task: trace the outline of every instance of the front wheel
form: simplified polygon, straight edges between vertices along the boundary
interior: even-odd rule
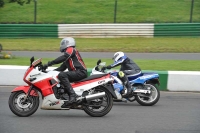
[[[27,117],[35,113],[39,106],[39,97],[37,96],[29,96],[24,102],[24,99],[26,95],[23,91],[17,91],[19,92],[15,92],[11,93],[10,97],[9,98],[9,107],[12,112],[16,115],[22,117]]]
[[[150,94],[146,94],[138,95],[136,96],[136,100],[140,105],[147,106],[151,106],[157,103],[160,97],[160,92],[157,86],[153,84],[145,84],[144,87],[144,89],[146,89],[150,90],[151,93]]]
[[[105,115],[110,112],[111,108],[112,110],[113,102],[112,95],[110,93],[106,88],[102,87],[97,87],[99,88],[95,88],[91,94],[93,94],[101,92],[105,92],[105,96],[100,98],[95,99],[90,101],[86,101],[88,102],[84,104],[84,108],[83,108],[85,112],[89,115],[93,117],[101,117]]]

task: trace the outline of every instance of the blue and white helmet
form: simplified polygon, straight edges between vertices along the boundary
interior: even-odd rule
[[[74,46],[75,48],[75,42],[74,38],[70,37],[65,37],[67,38],[63,38],[60,43],[60,52],[64,52],[64,51],[67,47]]]
[[[112,59],[116,62],[122,57],[126,55],[124,53],[119,51],[120,52],[116,52],[113,57]]]

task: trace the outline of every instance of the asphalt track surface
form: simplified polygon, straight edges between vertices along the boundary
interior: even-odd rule
[[[127,55],[128,56],[133,59],[143,59],[160,60],[158,59],[165,60],[200,60],[200,53],[126,53]],[[14,55],[20,57],[30,57],[34,56],[38,58],[56,58],[61,55],[63,54],[59,52],[48,52],[30,51],[8,51],[6,52],[10,52]],[[114,54],[114,52],[80,52],[82,58],[100,58],[98,59],[105,58],[112,58]]]
[[[106,116],[102,117],[91,117],[87,115],[84,111],[80,110],[70,110],[68,111],[64,110],[60,111],[50,110],[41,110],[39,107],[36,113],[29,117],[19,117],[13,114],[10,110],[8,105],[8,101],[10,93],[14,86],[0,86],[0,133],[200,133],[200,93],[186,92],[161,92],[161,97],[157,104],[153,106],[147,107],[139,105],[137,102],[129,103],[115,103],[112,109]]]

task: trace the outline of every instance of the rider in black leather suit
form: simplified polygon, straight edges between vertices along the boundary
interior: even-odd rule
[[[49,66],[53,66],[51,65],[62,63],[57,69],[54,70],[59,71],[60,71],[58,78],[60,80],[64,87],[66,93],[67,92],[69,95],[69,102],[65,102],[61,107],[63,108],[68,107],[68,105],[76,101],[76,95],[70,83],[71,82],[77,81],[83,79],[87,77],[87,69],[83,61],[81,56],[78,51],[75,47],[75,42],[74,38],[70,37],[65,37],[67,38],[62,39],[60,45],[60,51],[65,53],[61,56],[52,61],[49,61],[47,65],[46,63],[44,66],[46,68]],[[68,71],[64,71],[67,69],[68,69]]]
[[[127,93],[123,94],[124,97],[128,97],[128,96],[131,92],[131,86],[128,79],[126,75],[128,75],[137,76],[141,74],[141,70],[139,66],[133,61],[122,52],[116,52],[113,57],[114,63],[102,69],[110,69],[118,66],[121,65],[120,71],[118,73],[118,78],[121,79],[121,80],[126,88],[127,88]]]

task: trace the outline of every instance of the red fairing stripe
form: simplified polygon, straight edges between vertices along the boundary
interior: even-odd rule
[[[30,66],[24,75],[24,76],[23,80],[28,84],[31,85],[31,83],[25,79],[27,76],[34,68],[32,65],[31,68]]]
[[[103,80],[107,78],[110,78],[110,74],[107,75],[100,78],[92,79],[94,80],[89,80],[81,82],[76,82],[71,84],[73,88],[74,88],[88,84],[93,83],[97,81]]]

